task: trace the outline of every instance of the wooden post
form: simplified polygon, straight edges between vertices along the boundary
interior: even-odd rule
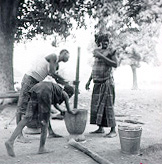
[[[80,47],[78,47],[77,63],[76,68],[76,78],[74,83],[75,87],[74,101],[74,108],[77,108],[78,103],[78,99],[79,87],[79,72],[80,58]]]

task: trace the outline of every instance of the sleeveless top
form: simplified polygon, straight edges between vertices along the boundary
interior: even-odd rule
[[[26,74],[32,77],[38,81],[38,82],[42,81],[49,75],[50,67],[50,63],[44,58],[37,60],[35,64],[34,63],[32,67]],[[56,57],[56,63],[57,61],[57,55]]]
[[[27,76],[28,75],[32,77],[38,81],[38,82],[42,81],[46,78],[49,73],[49,63],[44,57],[41,61],[41,59],[36,61],[38,63],[33,64],[32,68],[27,72]]]

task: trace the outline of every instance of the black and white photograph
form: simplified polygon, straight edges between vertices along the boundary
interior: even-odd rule
[[[0,0],[0,126],[0,164],[121,164],[162,164],[162,0]]]

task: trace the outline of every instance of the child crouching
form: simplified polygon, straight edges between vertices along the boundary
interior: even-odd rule
[[[4,142],[7,150],[8,155],[13,157],[15,156],[14,149],[14,142],[17,137],[21,132],[26,125],[32,120],[33,116],[37,116],[41,126],[41,130],[40,143],[38,153],[40,154],[49,152],[45,149],[45,144],[46,140],[48,127],[51,127],[49,120],[50,120],[51,105],[54,105],[57,110],[62,111],[59,106],[61,103],[65,102],[66,108],[68,112],[72,114],[77,114],[76,109],[75,111],[70,109],[69,103],[69,99],[74,93],[74,88],[68,85],[65,85],[64,89],[63,89],[57,84],[51,82],[47,82],[43,81],[38,83],[31,88],[29,92],[30,94],[30,100],[28,103],[27,109],[26,113],[24,117],[18,124],[16,128],[11,136],[8,141]]]

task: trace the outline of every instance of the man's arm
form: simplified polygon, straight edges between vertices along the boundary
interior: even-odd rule
[[[62,85],[64,85],[68,83],[68,81],[67,81],[61,76],[56,73],[53,73],[49,75],[52,76],[56,81],[58,83]]]
[[[57,83],[62,84],[60,85],[64,85],[68,83],[64,78],[56,73],[56,69],[58,65],[57,60],[57,56],[54,54],[50,54],[52,55],[48,55],[46,58],[46,59],[49,63],[49,75],[55,79]]]
[[[56,72],[56,68],[58,64],[57,63],[57,58],[56,54],[51,54],[45,57],[45,58],[49,63],[49,73],[55,73]]]

